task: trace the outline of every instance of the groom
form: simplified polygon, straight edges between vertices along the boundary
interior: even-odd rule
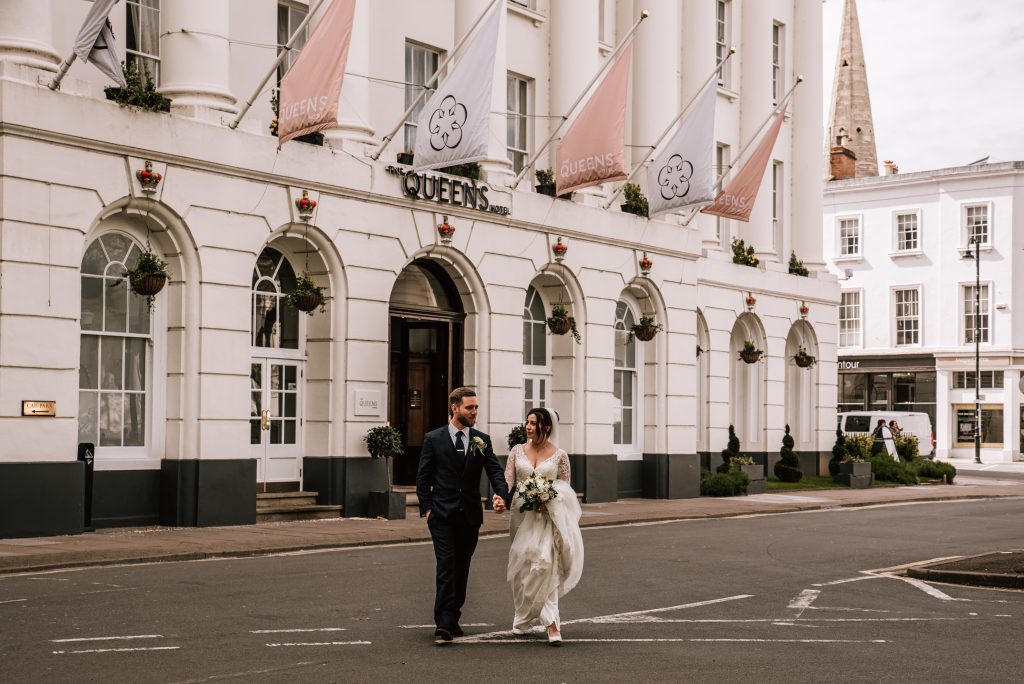
[[[421,517],[425,517],[432,537],[436,560],[436,592],[434,608],[435,644],[444,645],[463,635],[459,620],[465,600],[469,569],[483,519],[480,489],[481,470],[485,470],[495,494],[493,503],[496,512],[502,513],[511,502],[503,471],[493,452],[489,436],[473,428],[476,422],[479,406],[475,391],[467,387],[454,389],[449,397],[450,422],[445,426],[427,433],[424,439],[416,481]]]

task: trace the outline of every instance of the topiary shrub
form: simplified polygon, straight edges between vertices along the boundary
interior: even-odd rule
[[[802,479],[803,475],[797,454],[793,451],[794,441],[790,434],[790,427],[787,423],[785,426],[785,432],[782,442],[782,449],[780,449],[780,461],[775,464],[774,469],[775,476],[781,481],[786,482],[798,482]]]
[[[919,450],[919,441],[917,437],[913,435],[903,435],[894,439],[898,455],[902,461],[909,462],[913,462],[919,460],[920,453]]]
[[[945,477],[945,484],[952,484],[956,476],[956,469],[952,464],[944,462],[921,459],[911,462],[911,467],[915,470],[919,477],[929,478],[941,480]]]
[[[845,444],[845,438],[841,430],[842,429],[836,428],[836,441],[832,449],[832,457],[828,464],[829,470],[829,474],[834,477],[839,473],[839,463],[846,458],[848,453]]]
[[[904,485],[915,485],[919,483],[916,471],[908,464],[894,461],[885,453],[870,456],[867,460],[871,463],[872,470],[877,480],[889,481]]]
[[[730,470],[732,458],[739,455],[741,445],[739,440],[735,433],[734,426],[730,425],[728,429],[729,438],[728,436],[727,448],[721,451],[723,462],[717,469],[717,473],[725,473]]]
[[[729,471],[712,474],[708,471],[702,472],[701,489],[701,495],[706,496],[723,497],[727,496],[746,495],[749,484],[749,477],[739,469],[729,470]]]

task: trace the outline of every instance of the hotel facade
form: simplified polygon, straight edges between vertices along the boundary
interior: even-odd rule
[[[47,88],[90,6],[77,0],[0,0],[0,537],[81,532],[87,508],[94,526],[253,524],[259,493],[302,489],[346,516],[366,515],[368,492],[387,488],[385,464],[368,457],[363,438],[369,428],[389,422],[403,434],[407,453],[393,463],[396,484],[411,483],[423,433],[445,423],[447,392],[459,384],[476,387],[482,408],[480,424],[503,458],[507,434],[530,406],[548,406],[560,415],[559,443],[571,456],[574,486],[590,503],[626,497],[696,497],[701,466],[713,466],[733,424],[746,452],[771,465],[788,423],[807,472],[819,470],[835,439],[839,286],[822,260],[821,3],[817,0],[613,0],[506,2],[495,66],[489,153],[476,180],[433,171],[413,177],[395,155],[412,150],[417,126],[406,122],[378,160],[371,156],[414,96],[489,4],[486,0],[360,0],[336,125],[321,143],[289,142],[279,149],[272,133],[271,81],[236,129],[229,126],[309,9],[306,3],[265,0],[129,0],[116,4],[110,17],[120,56],[153,76],[170,112],[124,108],[105,98],[106,77],[92,65],[75,62],[57,91]],[[562,200],[533,191],[533,173],[513,190],[512,181],[645,8],[652,16],[636,31],[626,141],[637,163],[735,44],[717,82],[716,166],[725,171],[800,76],[749,224],[680,212],[653,221],[607,206],[617,185],[595,186]],[[169,282],[152,302],[130,292],[123,274],[147,247],[168,264]],[[324,289],[325,309],[303,315],[282,302],[303,272]],[[545,321],[556,304],[568,308],[582,339],[550,334]],[[627,331],[645,315],[664,327],[650,342],[634,339]],[[733,264],[731,239],[755,247],[759,267]],[[764,352],[753,364],[739,359],[745,341]],[[788,273],[793,251],[809,270],[809,278]],[[85,444],[95,456],[91,488],[86,486]],[[793,363],[801,347],[817,361],[808,369]],[[151,188],[139,180],[145,170],[161,178]],[[537,166],[552,167],[555,151],[548,149]]]

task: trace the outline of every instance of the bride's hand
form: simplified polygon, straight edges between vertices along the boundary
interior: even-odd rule
[[[547,512],[546,505],[544,504],[540,504],[536,510],[540,513],[545,513]]]

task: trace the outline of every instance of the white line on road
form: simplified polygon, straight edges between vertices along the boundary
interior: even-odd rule
[[[118,640],[144,639],[163,638],[163,635],[127,635],[125,636],[91,637],[83,638],[73,638],[57,639],[51,640],[51,643],[67,643],[93,641]]]
[[[651,614],[704,606],[753,597],[753,595],[743,594],[728,597],[666,607],[601,616],[590,618],[584,618],[561,622],[565,624],[591,623],[624,618],[630,616]]]
[[[420,625],[399,625],[399,629],[434,629],[436,626],[432,624],[424,624]],[[490,627],[495,625],[492,623],[466,623],[461,625],[463,627]]]
[[[867,643],[874,644],[889,643],[889,640],[855,640],[833,639],[769,639],[747,638],[579,638],[577,639],[563,639],[563,643],[678,643],[682,642],[701,643],[834,643]],[[471,638],[458,640],[460,644],[531,644],[543,643],[537,639],[485,639]]]
[[[29,599],[23,598],[18,598],[20,599],[15,599],[0,601],[0,604],[3,604],[19,602],[24,602],[28,600]]]
[[[694,623],[708,624],[723,623],[755,623],[792,624],[788,621],[771,618],[759,619],[697,619],[663,618],[652,617],[648,619],[621,621],[624,623],[629,622],[644,624],[650,624],[654,623],[663,624]],[[922,617],[916,618],[802,618],[799,623],[869,622],[934,621],[948,621],[967,620],[972,619],[967,617],[942,617],[928,618]],[[610,623],[620,621],[606,621]],[[606,620],[600,623],[605,624]]]
[[[359,645],[372,645],[371,641],[333,641],[331,642],[304,642],[282,643],[270,643],[264,644],[268,647],[305,647],[328,646]]]
[[[325,628],[304,628],[282,629],[258,630],[250,630],[250,634],[288,633],[309,632],[326,632],[347,631],[347,628],[333,627],[329,627]]]
[[[802,611],[807,609],[816,599],[820,594],[820,590],[805,589],[789,603],[788,608]]]
[[[53,651],[53,654],[82,654],[97,653],[120,652],[154,651],[175,650],[179,650],[180,646],[161,646],[159,647],[146,647],[124,648],[92,649],[88,649],[69,651]]]
[[[914,578],[895,576],[896,579],[899,579],[919,589],[929,595],[940,600],[947,601],[959,601],[968,602],[970,599],[952,597],[923,581]]]
[[[866,580],[877,579],[881,576],[877,575],[864,575],[862,576],[842,579],[829,582],[812,584],[812,586],[818,587],[831,586]]]

